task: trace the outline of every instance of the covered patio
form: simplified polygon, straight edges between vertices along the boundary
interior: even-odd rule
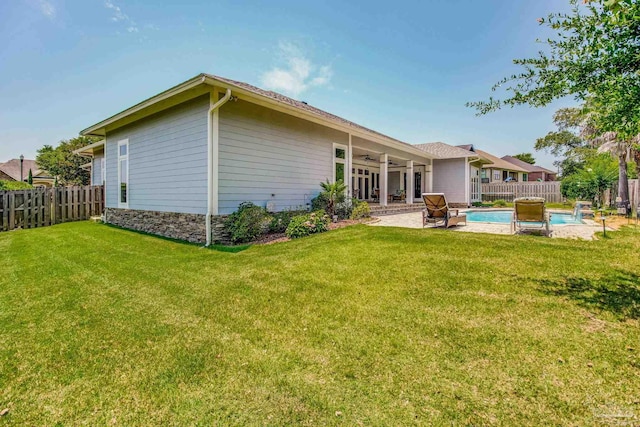
[[[421,193],[431,191],[433,182],[432,175],[432,160],[429,154],[408,144],[402,144],[404,150],[383,145],[351,134],[349,140],[349,146],[334,144],[335,168],[335,174],[336,180],[342,180],[347,184],[349,193],[355,198],[371,203],[373,209],[399,205],[412,207],[421,202]]]

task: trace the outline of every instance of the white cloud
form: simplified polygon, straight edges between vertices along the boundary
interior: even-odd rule
[[[333,73],[330,65],[317,66],[310,61],[299,47],[291,43],[280,42],[278,46],[282,60],[287,65],[284,67],[276,67],[264,73],[261,77],[262,85],[269,89],[282,92],[295,97],[301,94],[312,87],[317,87],[329,85]]]
[[[39,5],[40,10],[42,14],[51,19],[55,18],[56,14],[56,9],[54,5],[50,2],[46,0],[40,0]]]
[[[110,0],[105,0],[104,4],[106,8],[111,10],[113,14],[110,19],[114,22],[122,22],[128,25],[127,30],[130,33],[137,33],[139,30],[134,20],[129,17],[126,13],[124,13],[120,7],[116,5]]]

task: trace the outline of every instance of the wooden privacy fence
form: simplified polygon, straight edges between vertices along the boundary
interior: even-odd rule
[[[513,201],[513,199],[520,197],[543,197],[547,202],[556,203],[560,203],[564,201],[560,191],[560,181],[541,182],[535,181],[533,182],[482,183],[482,199],[485,201],[494,201],[499,199],[503,199],[507,201]]]
[[[33,228],[47,226],[59,223],[88,219],[92,216],[99,215],[103,212],[104,205],[103,186],[76,186],[72,187],[42,188],[12,191],[0,191],[0,231],[7,231],[19,228]]]

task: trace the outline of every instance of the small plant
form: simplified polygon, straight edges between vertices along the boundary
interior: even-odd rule
[[[333,183],[331,183],[327,178],[327,181],[320,184],[325,195],[327,202],[326,212],[331,216],[336,215],[336,206],[339,204],[344,202],[346,195],[346,190],[347,188],[341,179]]]
[[[268,230],[270,234],[271,233],[284,233],[286,230],[292,218],[297,215],[302,213],[299,211],[282,211],[272,215]]]
[[[316,196],[316,197],[311,200],[311,211],[320,211],[327,212],[328,203],[328,197],[326,193],[322,192]]]
[[[493,202],[484,201],[482,202],[473,202],[472,205],[474,207],[492,207],[494,206]]]
[[[370,208],[368,203],[366,202],[359,202],[353,209],[350,216],[350,219],[354,220],[371,217],[370,216]]]
[[[493,206],[496,207],[505,207],[507,206],[507,202],[503,199],[498,199],[493,202]]]
[[[225,223],[226,228],[230,235],[232,243],[246,243],[255,240],[266,231],[271,218],[266,209],[255,205],[250,202],[244,202],[239,205],[238,210],[229,216]]]
[[[312,213],[294,216],[291,220],[286,230],[286,234],[288,237],[293,239],[327,231],[330,219],[329,219],[328,215],[321,211],[313,212]]]
[[[361,201],[355,198],[346,199],[337,204],[335,210],[335,215],[340,219],[345,219],[350,218],[352,212],[355,207],[362,203]]]

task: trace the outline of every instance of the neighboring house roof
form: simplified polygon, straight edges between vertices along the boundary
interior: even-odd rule
[[[158,111],[151,108],[168,108],[171,104],[171,99],[175,99],[174,106],[190,97],[205,95],[212,85],[222,89],[231,89],[234,96],[245,96],[267,104],[272,108],[280,110],[319,123],[336,125],[341,129],[355,134],[359,133],[369,138],[392,145],[401,145],[403,149],[430,158],[428,154],[412,145],[388,136],[302,102],[272,91],[265,90],[249,84],[210,74],[202,73],[195,77],[127,109],[82,131],[80,135],[97,135],[104,136],[107,129],[113,130]],[[201,86],[209,86],[207,90],[202,90]]]
[[[500,158],[484,151],[476,149],[476,153],[485,158],[489,160],[491,163],[483,165],[483,168],[488,168],[501,169],[519,172],[523,172],[527,173],[528,171],[521,167]]]
[[[415,144],[414,146],[428,153],[432,154],[435,158],[440,159],[465,158],[476,158],[480,156],[476,153],[462,148],[458,146],[454,146],[441,142],[430,142],[432,143]]]
[[[540,166],[530,164],[519,159],[511,156],[503,156],[502,159],[517,166],[521,167],[529,172],[542,172],[555,175],[557,173],[553,171]]]
[[[16,181],[20,181],[20,159],[12,159],[7,162],[0,164],[0,170],[2,172]],[[27,179],[29,171],[30,169],[32,171],[32,175],[36,175],[37,173],[41,172],[39,169],[35,160],[25,159],[23,161],[23,179]]]
[[[457,147],[462,148],[462,149],[470,151],[475,152],[475,150],[473,144],[466,144],[464,145],[457,145]]]

